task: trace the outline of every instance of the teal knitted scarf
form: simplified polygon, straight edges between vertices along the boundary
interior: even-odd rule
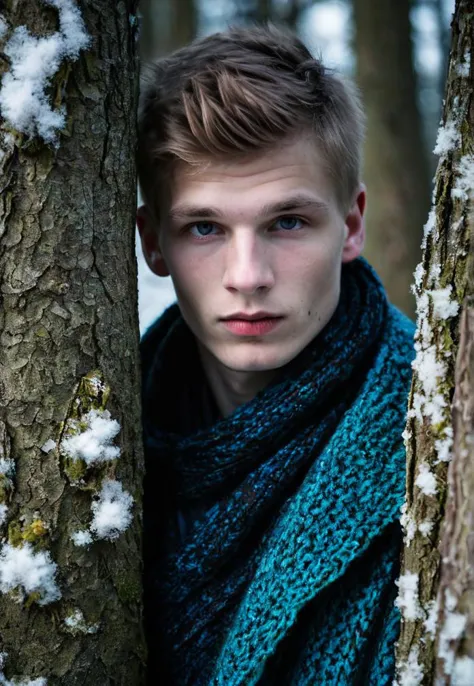
[[[210,399],[201,395],[206,386],[193,337],[174,305],[149,330],[142,341],[144,433],[147,469],[144,510],[145,552],[145,610],[149,650],[149,683],[159,679],[171,685],[331,684],[356,683],[391,683],[393,672],[393,645],[399,628],[393,604],[401,533],[396,522],[404,491],[404,453],[401,439],[409,385],[413,326],[387,303],[381,283],[367,263],[361,259],[343,267],[340,302],[334,315],[323,331],[266,389],[225,419],[218,417]],[[173,523],[179,510],[200,513],[182,541]]]

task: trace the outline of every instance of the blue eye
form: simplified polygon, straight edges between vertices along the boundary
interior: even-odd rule
[[[276,228],[283,229],[281,230],[289,231],[302,228],[303,224],[302,220],[296,217],[287,216],[289,217],[282,217],[278,219],[275,223]]]
[[[190,227],[190,231],[195,237],[202,238],[211,235],[212,231],[216,228],[216,225],[211,222],[201,221],[202,222],[197,222]],[[193,230],[196,229],[196,231]]]

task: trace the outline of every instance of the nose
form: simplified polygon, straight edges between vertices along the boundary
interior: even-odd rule
[[[263,288],[268,289],[274,285],[274,275],[270,260],[268,248],[263,238],[258,236],[251,230],[235,231],[227,246],[225,268],[223,282],[225,288],[250,295]]]

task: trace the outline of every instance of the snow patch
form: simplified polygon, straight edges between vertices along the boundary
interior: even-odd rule
[[[418,475],[415,480],[415,484],[419,487],[423,494],[427,496],[434,496],[437,492],[437,488],[435,475],[431,471],[429,465],[424,462],[420,464],[419,469]]]
[[[15,472],[15,463],[13,459],[9,458],[0,458],[0,475],[8,477],[12,476]]]
[[[415,620],[421,617],[422,613],[418,598],[418,589],[419,577],[417,573],[406,572],[395,582],[399,589],[399,594],[395,602],[395,604],[399,609],[402,615],[405,620]]]
[[[426,537],[430,534],[432,530],[434,525],[432,521],[430,520],[423,520],[418,526],[418,530],[422,535]]]
[[[459,310],[459,305],[457,301],[451,299],[452,288],[451,284],[445,288],[431,290],[427,291],[431,298],[433,309],[433,316],[438,319],[445,320],[457,315]]]
[[[7,516],[8,509],[6,505],[1,503],[0,504],[0,526],[4,524],[6,520]]]
[[[463,56],[463,61],[457,65],[457,74],[462,78],[468,78],[470,73],[471,58],[471,54],[468,49]],[[474,678],[472,682],[474,684]]]
[[[102,489],[98,495],[98,500],[92,503],[91,508],[94,514],[90,528],[92,532],[96,534],[98,538],[113,540],[117,539],[121,533],[127,529],[132,519],[132,515],[131,510],[133,502],[133,498],[128,492],[124,491],[120,482],[113,480],[105,480],[102,485]]]
[[[470,154],[471,155],[464,155],[460,160],[458,168],[458,175],[453,189],[451,194],[453,198],[455,198],[467,201],[469,197],[474,191],[474,155]]]
[[[80,11],[73,0],[43,0],[43,2],[56,8],[59,13],[59,31],[45,37],[36,37],[30,34],[25,26],[18,26],[3,49],[10,60],[10,71],[4,74],[0,89],[0,110],[2,115],[13,128],[31,136],[37,134],[47,142],[56,143],[58,130],[63,129],[65,122],[65,113],[64,108],[56,112],[52,109],[47,99],[46,90],[63,59],[77,59],[80,51],[89,45],[90,39],[86,32]]]
[[[455,659],[455,652],[450,646],[451,641],[457,641],[463,634],[468,619],[462,614],[448,611],[445,620],[443,627],[440,633],[438,655],[445,662],[444,669],[449,676],[453,670]]]
[[[75,611],[64,620],[64,623],[68,629],[69,629],[73,632],[78,632],[86,634],[90,634],[98,632],[99,624],[87,625],[86,621],[82,612],[80,609],[76,609]]]
[[[474,659],[467,656],[456,659],[453,668],[451,682],[452,686],[472,686],[474,683]]]
[[[398,681],[393,681],[393,686],[419,686],[423,680],[423,672],[422,667],[418,662],[418,654],[419,652],[418,647],[414,647],[410,651],[408,658],[406,662],[398,665],[399,675]]]
[[[81,530],[75,532],[70,536],[75,545],[80,547],[89,545],[93,542],[93,538],[88,530]]]
[[[452,456],[453,436],[453,428],[450,426],[446,426],[443,432],[444,437],[435,441],[435,447],[437,451],[437,463],[444,462],[449,462]]]
[[[426,605],[427,616],[423,623],[426,631],[431,638],[431,639],[435,639],[439,608],[439,604],[437,599],[428,602],[427,607]]]
[[[40,592],[41,598],[37,601],[41,605],[46,605],[59,599],[61,595],[55,579],[57,565],[52,561],[49,553],[43,551],[35,552],[30,544],[26,543],[21,547],[15,547],[6,542],[0,551],[0,590],[3,594],[20,586],[26,593]]]
[[[453,150],[458,146],[460,139],[459,123],[452,120],[446,122],[446,124],[440,126],[438,130],[437,138],[435,147],[433,151],[435,155],[441,156],[445,155]]]
[[[119,422],[111,419],[110,411],[90,410],[85,416],[83,421],[87,424],[85,429],[63,440],[61,444],[61,451],[72,459],[83,459],[88,467],[100,463],[116,459],[120,456],[120,448],[112,445],[112,441],[120,430]],[[78,422],[72,421],[69,426],[73,431],[78,426]]]
[[[47,453],[54,449],[55,448],[57,444],[56,443],[53,439],[49,439],[49,440],[45,442],[41,448],[43,452]]]
[[[427,221],[424,226],[422,243],[420,248],[425,249],[427,241],[428,238],[434,230],[436,225],[436,215],[434,207],[432,207],[429,212]],[[418,273],[418,277],[422,276],[423,268],[421,262],[417,267],[415,274],[415,280]],[[421,280],[420,282],[420,288],[421,286]],[[421,273],[419,271],[421,268]]]
[[[406,502],[402,506],[401,511],[402,515],[400,519],[400,522],[405,534],[404,541],[408,548],[415,535],[417,527],[415,519],[412,516],[408,511],[408,506]]]

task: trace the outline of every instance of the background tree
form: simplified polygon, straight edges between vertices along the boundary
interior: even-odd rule
[[[198,29],[198,13],[197,0],[141,0],[140,5],[141,22],[140,35],[140,53],[142,61],[147,61],[167,54],[180,47],[190,42],[196,37]]]
[[[436,176],[432,210],[425,228],[422,261],[416,271],[417,323],[415,373],[410,398],[406,440],[408,452],[407,473],[407,498],[402,520],[405,531],[405,547],[398,603],[402,613],[402,626],[397,658],[399,684],[427,684],[469,686],[474,683],[474,526],[474,216],[473,212],[474,166],[474,74],[471,56],[474,48],[474,19],[471,0],[457,0],[452,27],[452,41],[443,120],[436,147],[440,155]]]
[[[414,300],[410,291],[414,269],[418,261],[423,225],[429,206],[430,176],[417,101],[417,82],[413,63],[410,18],[410,0],[399,0],[395,4],[390,0],[353,0],[357,70],[357,80],[361,88],[367,115],[368,134],[364,154],[364,178],[368,187],[367,236],[365,255],[378,271],[393,302],[410,315],[414,314]]]
[[[134,239],[136,184],[134,161],[137,81],[135,0],[83,0],[79,5],[73,0],[6,0],[0,20],[1,85],[0,90],[0,523],[0,678],[2,684],[126,685],[142,683],[145,654],[141,625],[141,484],[143,473],[139,403],[138,333]]]

